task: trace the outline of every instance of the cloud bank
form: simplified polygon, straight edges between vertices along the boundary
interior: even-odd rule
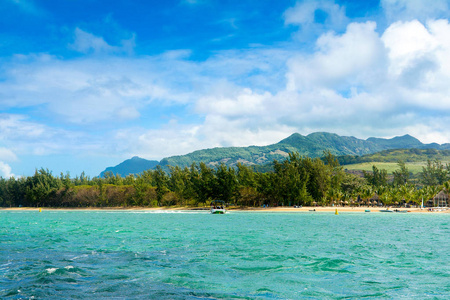
[[[449,80],[450,76],[450,24],[442,10],[448,10],[447,1],[437,1],[428,6],[421,1],[386,1],[381,2],[388,24],[375,20],[353,21],[346,16],[345,7],[329,1],[301,2],[286,10],[283,16],[285,25],[299,28],[291,40],[269,46],[257,45],[248,48],[216,51],[204,60],[193,60],[189,49],[169,51],[156,55],[135,55],[134,49],[138,40],[135,36],[116,45],[111,45],[102,37],[77,27],[72,32],[73,39],[66,47],[79,54],[69,59],[42,53],[15,56],[2,65],[0,87],[0,105],[9,111],[0,117],[0,160],[7,161],[30,151],[35,155],[48,155],[54,153],[86,151],[118,154],[123,157],[137,155],[151,159],[187,153],[204,147],[264,145],[276,142],[295,132],[306,134],[317,131],[326,131],[366,138],[371,136],[390,137],[409,133],[424,142],[450,142],[450,135],[446,125],[450,120]],[[303,47],[306,32],[314,35],[310,49]],[[0,168],[5,176],[12,173],[5,162]],[[51,118],[53,122],[41,123],[43,118]]]

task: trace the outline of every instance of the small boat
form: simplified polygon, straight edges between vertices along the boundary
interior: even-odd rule
[[[226,209],[225,202],[221,200],[212,200],[211,203],[211,210],[210,208],[211,214],[224,214],[226,213]]]
[[[370,212],[370,210],[368,209],[366,209],[365,212]]]
[[[405,210],[399,210],[395,209],[394,212],[399,213],[406,213],[409,211]]]
[[[389,210],[380,210],[380,212],[387,212],[391,213],[395,211],[391,210],[387,209]]]

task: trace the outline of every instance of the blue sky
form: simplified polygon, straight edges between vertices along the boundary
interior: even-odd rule
[[[92,176],[135,155],[148,159],[159,160],[168,156],[185,154],[198,149],[226,146],[266,145],[277,142],[295,132],[305,135],[317,131],[326,131],[359,138],[386,137],[410,134],[425,142],[450,143],[450,46],[450,1],[394,0],[368,1],[255,1],[183,0],[162,1],[40,0],[2,0],[0,4],[0,154],[0,177],[33,175],[35,168],[49,168],[55,174],[70,172],[73,177],[83,171]]]

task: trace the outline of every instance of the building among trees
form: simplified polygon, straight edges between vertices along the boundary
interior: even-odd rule
[[[446,190],[442,190],[437,194],[434,197],[428,201],[427,206],[438,207],[448,207],[449,205],[449,195],[444,191]]]

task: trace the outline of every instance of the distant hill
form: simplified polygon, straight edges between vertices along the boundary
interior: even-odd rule
[[[125,177],[131,174],[138,174],[146,170],[155,168],[160,162],[153,160],[147,160],[136,156],[123,162],[113,167],[107,167],[104,171],[100,173],[100,177],[104,177],[106,172],[112,172],[113,175],[119,174],[120,176]]]
[[[316,133],[305,136],[296,133],[276,144],[265,146],[235,147],[227,147],[199,150],[186,155],[169,157],[162,160],[159,164],[164,167],[168,165],[177,165],[181,167],[189,166],[194,162],[203,162],[209,165],[217,165],[221,163],[231,166],[240,163],[251,165],[263,165],[271,162],[274,160],[284,160],[290,152],[298,152],[302,155],[313,157],[318,157],[322,156],[324,150],[328,150],[337,155],[361,155],[375,152],[385,149],[372,143],[352,137],[341,137],[335,134],[325,133]]]
[[[349,155],[343,156],[338,156],[337,158],[340,164],[345,166],[345,165],[366,163],[371,162],[396,163],[400,160],[406,163],[416,163],[425,162],[428,160],[438,160],[442,162],[450,162],[450,150],[438,150],[430,148],[422,149],[413,148],[411,149],[398,149],[384,150],[380,152],[365,155],[361,156],[353,156]]]
[[[242,163],[248,165],[261,166],[273,162],[273,160],[284,160],[290,152],[297,152],[304,156],[315,157],[321,157],[324,151],[328,151],[337,156],[359,157],[364,155],[376,153],[386,150],[399,149],[425,149],[450,150],[450,144],[423,144],[417,139],[409,135],[400,136],[390,139],[376,138],[372,137],[365,140],[353,137],[341,136],[332,133],[318,132],[306,136],[296,133],[275,144],[264,146],[234,147],[225,147],[199,150],[185,155],[175,156],[164,158],[159,163],[165,170],[169,165],[174,166],[187,167],[194,163],[204,162],[208,165],[213,166],[218,165],[222,163],[229,166],[233,166],[238,163]],[[115,167],[106,169],[105,171],[111,171],[115,174],[118,173],[123,176],[126,174],[137,174],[147,169],[156,167],[158,162],[154,161],[149,161],[135,157],[133,162],[126,161]],[[153,162],[148,164],[143,162]],[[141,164],[138,159],[143,163]]]
[[[450,149],[450,144],[441,145],[435,144],[426,145],[410,135],[406,135],[390,139],[372,138],[365,140],[352,137],[341,136],[331,133],[319,132],[304,136],[296,133],[283,140],[276,144],[265,146],[235,147],[228,147],[199,150],[186,155],[174,156],[163,159],[160,163],[162,167],[169,165],[184,167],[192,164],[192,162],[203,162],[209,165],[216,165],[222,163],[230,166],[235,165],[239,162],[250,165],[263,165],[271,162],[275,159],[282,160],[286,158],[290,152],[297,152],[303,155],[311,157],[321,157],[324,151],[328,151],[337,156],[351,155],[352,156],[360,156],[379,152],[384,150],[395,149],[407,149],[412,148],[425,149],[429,148],[442,149]]]
[[[362,175],[362,171],[372,171],[372,167],[375,166],[379,169],[387,170],[388,176],[399,169],[398,161],[403,161],[411,174],[413,178],[423,171],[423,167],[427,166],[428,159],[432,161],[439,160],[443,165],[450,164],[450,150],[422,149],[413,148],[411,149],[400,149],[386,150],[372,154],[369,154],[361,156],[341,156],[337,157],[339,162],[347,172]]]
[[[366,141],[371,142],[385,148],[397,148],[401,149],[408,148],[422,148],[424,145],[417,139],[409,135],[405,135],[403,136],[395,137],[391,139],[374,138],[374,137],[366,139],[368,140]]]

